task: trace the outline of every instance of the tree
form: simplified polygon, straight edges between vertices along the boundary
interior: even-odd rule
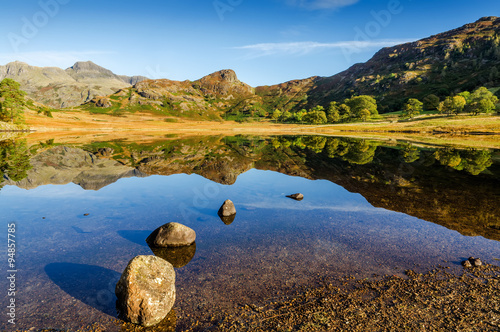
[[[466,100],[463,96],[457,95],[452,98],[453,103],[452,105],[453,109],[452,112],[458,115],[458,113],[462,112],[466,104]]]
[[[283,122],[285,122],[292,118],[292,114],[288,111],[284,111],[281,116],[280,119]]]
[[[303,121],[307,123],[314,124],[325,124],[327,123],[327,119],[326,115],[324,111],[313,110],[304,115],[303,117]]]
[[[438,110],[440,113],[444,113],[450,115],[453,111],[453,98],[451,97],[446,97],[444,101],[440,102],[438,109]]]
[[[433,94],[429,94],[431,95],[427,95],[423,100],[423,108],[426,110],[430,111],[435,110],[439,107],[440,99],[439,97]]]
[[[328,123],[335,123],[339,122],[341,117],[340,116],[338,103],[334,101],[330,103],[327,109],[326,114]]]
[[[282,113],[279,109],[275,109],[273,113],[272,114],[272,119],[276,120],[274,121],[277,122],[277,120],[281,117]]]
[[[345,100],[344,102],[350,109],[352,115],[356,118],[362,118],[367,115],[366,111],[369,111],[369,116],[378,115],[377,106],[376,100],[372,97],[367,95],[362,95],[360,96],[356,96]]]
[[[410,98],[404,106],[403,109],[403,114],[407,117],[412,118],[416,115],[417,115],[422,111],[423,103],[419,101],[420,100],[414,98]]]
[[[0,82],[0,117],[3,119],[10,119],[11,122],[18,121],[22,121],[22,114],[23,108],[26,104],[25,99],[26,92],[20,90],[20,84],[12,79],[6,78]]]
[[[470,97],[471,101],[467,106],[467,110],[474,115],[481,113],[487,113],[493,111],[496,107],[496,103],[498,102],[498,98],[485,87],[481,87],[472,92]]]
[[[299,110],[301,111],[296,112],[293,116],[296,122],[301,122],[303,121],[303,117],[306,113],[307,115],[307,110],[303,109]]]

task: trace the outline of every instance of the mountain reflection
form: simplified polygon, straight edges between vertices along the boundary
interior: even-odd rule
[[[72,182],[86,189],[98,190],[124,177],[142,177],[152,175],[197,174],[216,182],[228,185],[234,184],[239,175],[253,168],[278,172],[310,179],[325,179],[340,185],[352,192],[360,193],[374,206],[404,213],[439,224],[469,236],[479,235],[500,241],[499,178],[498,150],[461,149],[442,147],[420,147],[409,143],[389,144],[385,142],[359,139],[318,136],[287,136],[266,138],[243,136],[225,137],[211,136],[207,137],[168,139],[142,145],[122,141],[99,142],[82,146],[56,146],[52,141],[27,148],[26,141],[0,141],[0,167],[4,180],[0,185],[13,185],[27,189],[48,184],[63,184]]]

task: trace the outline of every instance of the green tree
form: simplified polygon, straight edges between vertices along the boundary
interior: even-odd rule
[[[330,103],[326,111],[326,114],[328,123],[335,123],[339,122],[341,118],[339,110],[339,106],[337,102],[334,101]]]
[[[26,92],[20,90],[20,84],[12,79],[6,78],[0,82],[0,116],[3,120],[8,119],[12,122],[16,121],[17,122],[23,122],[23,109],[26,104],[25,98]]]
[[[496,107],[497,101],[498,103],[498,98],[485,87],[481,87],[472,92],[470,97],[471,101],[467,106],[467,110],[473,114],[476,115],[480,113],[487,113],[493,111]]]
[[[303,121],[307,123],[314,124],[325,124],[327,123],[327,119],[326,115],[324,111],[313,110],[304,115],[303,117]]]
[[[376,100],[372,97],[367,95],[362,95],[360,96],[356,96],[345,100],[344,103],[350,108],[352,115],[356,118],[360,119],[367,115],[367,110],[371,116],[378,115],[377,106]]]
[[[417,115],[422,111],[423,103],[419,101],[420,100],[414,98],[410,98],[404,106],[403,108],[403,112],[404,116],[409,117],[410,119]]]
[[[279,109],[275,109],[273,113],[272,114],[272,119],[274,119],[276,123],[280,117],[281,117],[282,113]]]
[[[280,121],[285,122],[289,121],[292,117],[292,114],[288,111],[284,111],[281,116],[280,119]]]
[[[457,95],[452,98],[453,104],[453,108],[452,112],[456,114],[462,112],[466,104],[466,100],[463,96]]]
[[[431,95],[427,95],[423,100],[423,108],[426,110],[430,111],[435,110],[439,107],[440,99],[439,97],[433,94],[429,94]]]
[[[302,123],[301,122],[303,121],[303,117],[306,113],[307,115],[307,110],[303,109],[299,110],[301,111],[296,112],[293,116],[296,122]]]
[[[345,104],[341,104],[339,107],[340,120],[343,122],[349,122],[353,117],[351,110],[349,106]]]

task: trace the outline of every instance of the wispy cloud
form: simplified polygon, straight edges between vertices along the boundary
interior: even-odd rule
[[[91,50],[89,51],[51,51],[29,52],[7,53],[0,53],[0,64],[5,64],[16,60],[25,62],[31,65],[38,66],[57,66],[62,67],[67,66],[79,61],[89,60],[90,57],[113,54],[113,52],[103,51],[97,51]]]
[[[286,0],[289,5],[295,6],[307,9],[313,10],[330,9],[334,9],[347,6],[352,5],[360,1],[358,0]]]
[[[344,41],[328,43],[312,42],[298,42],[276,43],[264,43],[235,47],[236,49],[249,51],[248,57],[253,58],[274,55],[305,55],[317,51],[328,49],[338,49],[353,52],[361,52],[368,49],[387,47],[409,42],[414,40],[372,40],[368,41]]]

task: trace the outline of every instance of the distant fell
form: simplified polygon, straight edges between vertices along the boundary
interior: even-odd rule
[[[78,106],[90,100],[96,96],[106,96],[146,78],[138,76],[133,77],[123,76],[119,76],[110,71],[91,62],[78,62],[71,67],[65,70],[55,67],[41,67],[31,66],[23,62],[16,61],[0,67],[0,79],[9,78],[16,80],[21,84],[21,88],[28,93],[29,97],[38,102],[54,108],[61,108],[65,107]]]

